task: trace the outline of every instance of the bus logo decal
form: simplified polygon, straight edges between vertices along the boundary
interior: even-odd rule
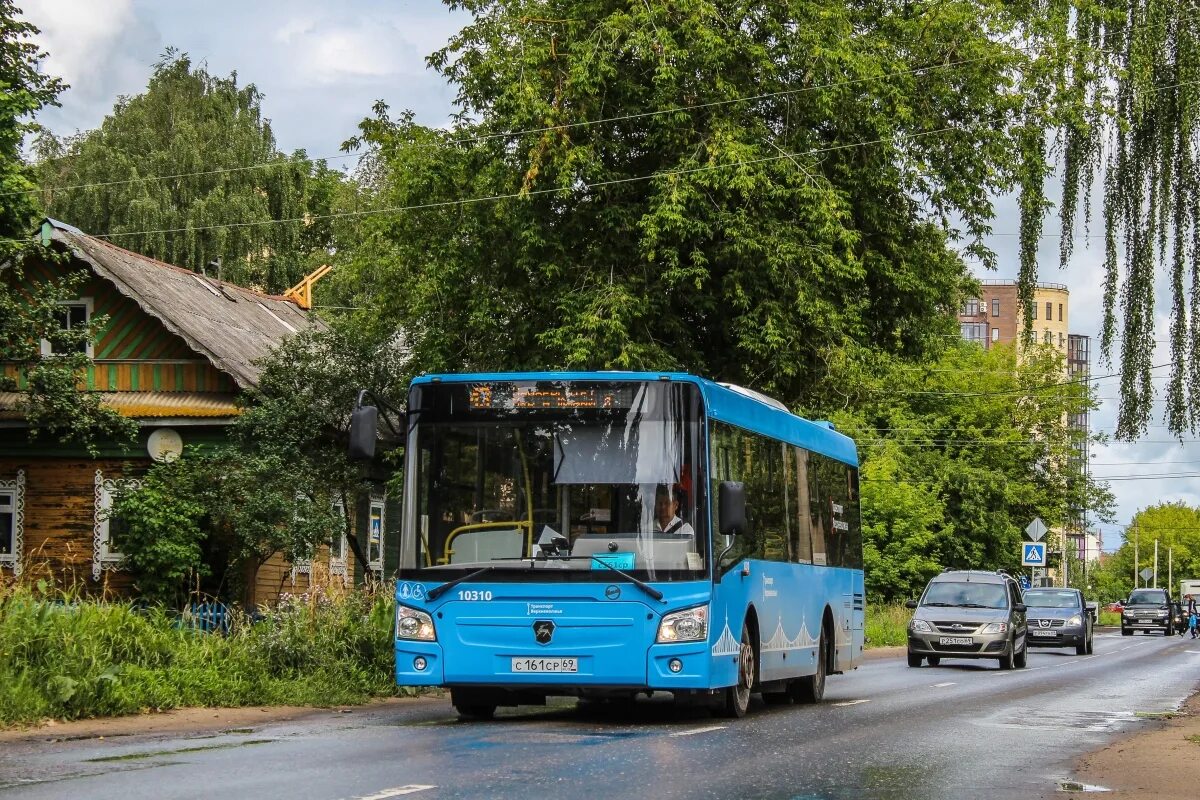
[[[538,620],[533,623],[534,637],[537,642],[542,645],[546,645],[550,643],[552,639],[555,626],[553,622],[549,620]]]
[[[604,594],[606,598],[610,600],[615,600],[619,598],[621,594],[621,591],[619,587],[615,585],[610,585],[606,587]]]

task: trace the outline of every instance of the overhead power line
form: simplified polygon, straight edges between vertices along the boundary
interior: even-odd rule
[[[808,92],[890,80],[907,75],[915,76],[942,70],[955,69],[975,63],[1004,59],[1008,54],[991,54],[975,58],[958,60],[901,70],[895,70],[868,77],[839,81],[690,105],[617,115],[603,118],[521,129],[515,129],[449,139],[438,144],[445,146],[461,145],[497,139],[569,130],[676,114],[791,96]],[[280,158],[242,166],[150,176],[119,180],[64,185],[6,192],[0,193],[0,197],[47,192],[56,192],[126,185],[274,168],[291,163],[286,155],[281,153]],[[339,153],[310,159],[310,161],[330,161],[357,157],[358,153]],[[1162,24],[1156,21],[1132,26],[1130,32],[1143,28],[1158,27]],[[1032,45],[1012,46],[1013,51],[1029,51],[1038,46]],[[1111,50],[1097,49],[1097,54],[1120,55]],[[1191,82],[1185,82],[1165,88],[1177,88]],[[994,235],[1020,235],[1016,234],[989,234]]]

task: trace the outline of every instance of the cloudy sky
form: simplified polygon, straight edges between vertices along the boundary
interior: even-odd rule
[[[386,101],[394,110],[413,109],[420,124],[444,125],[452,112],[453,88],[425,67],[425,56],[442,46],[466,19],[433,0],[342,0],[336,4],[314,0],[19,0],[26,17],[42,29],[41,42],[50,55],[44,68],[72,85],[61,98],[63,107],[46,112],[41,121],[60,135],[96,127],[119,95],[136,94],[145,87],[152,65],[169,46],[206,63],[213,74],[237,72],[242,83],[255,83],[265,95],[264,105],[280,147],[287,151],[302,148],[312,157],[336,157],[332,165],[348,163],[338,150],[377,99]],[[1120,545],[1122,527],[1138,509],[1158,502],[1177,500],[1200,506],[1200,479],[1157,476],[1199,472],[1200,449],[1193,440],[1173,441],[1162,424],[1160,403],[1150,432],[1139,442],[1094,448],[1093,474],[1109,477],[1118,501],[1117,525],[1102,525],[1106,550]],[[1070,330],[1093,337],[1093,375],[1114,371],[1099,360],[1098,339],[1101,315],[1102,255],[1100,240],[1081,241],[1067,270],[1058,270],[1058,239],[1051,235],[1043,239],[1041,279],[1070,286]],[[1000,270],[979,277],[1013,279],[1016,271],[1016,232],[1015,203],[1001,198],[992,246],[1000,256]],[[1111,434],[1115,426],[1117,380],[1097,381],[1103,406],[1092,418],[1093,428]],[[1170,301],[1164,276],[1158,291],[1158,340],[1164,349]]]

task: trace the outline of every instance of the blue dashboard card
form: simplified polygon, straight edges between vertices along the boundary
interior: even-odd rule
[[[592,555],[591,569],[605,569],[605,564],[611,567],[622,570],[630,570],[635,568],[635,553],[631,552],[616,552],[612,553],[597,553]]]

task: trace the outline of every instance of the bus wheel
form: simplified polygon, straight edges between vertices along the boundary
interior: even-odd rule
[[[817,663],[817,670],[815,674],[797,679],[790,685],[794,700],[798,703],[817,703],[821,701],[824,693],[829,644],[823,629],[818,644]]]
[[[723,705],[720,710],[722,716],[733,718],[744,717],[748,709],[754,683],[755,669],[755,652],[750,637],[750,628],[744,622],[742,630],[738,659],[737,685],[724,689]]]

